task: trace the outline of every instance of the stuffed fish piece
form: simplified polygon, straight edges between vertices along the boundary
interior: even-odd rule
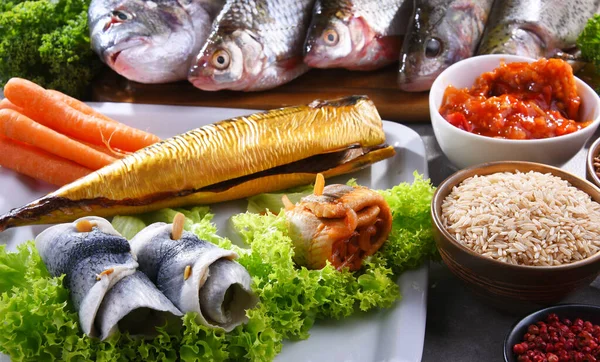
[[[285,214],[295,250],[294,258],[296,263],[309,269],[321,269],[329,262],[338,270],[346,268],[352,271],[360,269],[363,260],[377,251],[387,239],[391,230],[392,222],[391,209],[383,197],[375,191],[365,187],[356,187],[340,184],[332,184],[324,187],[325,180],[322,174],[318,174],[315,184],[314,193],[303,198],[296,204],[291,203],[288,198],[284,195]]]
[[[38,235],[35,240],[36,247],[50,274],[55,277],[65,275],[65,284],[68,288],[74,306],[78,312],[81,328],[86,335],[104,340],[118,331],[127,332],[133,335],[151,336],[155,331],[154,327],[164,325],[166,319],[183,315],[150,281],[145,275],[137,270],[138,264],[131,253],[128,241],[117,232],[107,220],[97,217],[85,217],[71,223],[52,226]]]
[[[194,233],[183,231],[184,215],[178,212],[172,224],[154,223],[139,232],[131,241],[132,251],[139,263],[139,267],[178,308],[185,313],[190,312],[197,312],[197,322],[210,327],[223,329],[228,332],[247,321],[246,310],[253,308],[259,300],[251,288],[251,277],[245,268],[233,260],[238,256],[234,252],[220,248],[209,242],[199,239]]]

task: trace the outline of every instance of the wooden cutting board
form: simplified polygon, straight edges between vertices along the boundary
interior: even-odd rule
[[[368,95],[375,103],[383,119],[400,122],[430,122],[428,104],[428,93],[410,93],[400,91],[397,87],[397,64],[381,70],[366,72],[349,71],[340,69],[322,70],[314,69],[295,80],[272,90],[260,92],[238,92],[230,91],[208,92],[199,90],[186,81],[174,83],[149,85],[129,81],[109,69],[98,77],[92,88],[92,101],[121,102],[153,104],[188,105],[234,108],[269,109],[308,103],[316,99],[328,99],[357,94]]]

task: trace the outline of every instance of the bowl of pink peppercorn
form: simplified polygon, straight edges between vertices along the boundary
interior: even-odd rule
[[[504,358],[506,362],[583,362],[600,361],[600,306],[580,304],[563,304],[542,309],[527,316],[516,323],[506,337],[504,343]]]

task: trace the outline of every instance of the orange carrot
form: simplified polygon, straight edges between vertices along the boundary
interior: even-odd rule
[[[0,166],[4,167],[40,180],[56,185],[61,186],[69,183],[92,172],[93,171],[73,162],[48,153],[37,148],[18,141],[12,140],[0,135]]]
[[[105,166],[115,161],[116,159],[106,154],[93,149],[68,137],[38,123],[19,113],[10,109],[2,109],[0,112],[0,135],[32,145],[58,156],[75,162],[90,169],[96,170]]]
[[[76,110],[88,115],[96,117],[104,120],[108,122],[118,122],[103,114],[98,112],[91,107],[75,98],[69,96],[61,92],[54,90],[49,89],[45,91],[52,97],[67,104]]]
[[[16,105],[22,107],[25,115],[48,127],[67,135],[92,143],[101,145],[108,141],[110,146],[127,151],[136,151],[159,141],[158,137],[149,133],[115,122],[107,122],[96,117],[87,115],[48,95],[45,89],[34,83],[20,78],[11,78],[4,87],[4,93],[7,98]]]
[[[0,101],[0,109],[11,109],[21,113],[22,109],[22,108],[15,105],[9,100],[10,99],[5,98]]]
[[[97,145],[87,142],[79,140],[75,140],[81,143],[100,152],[101,152],[117,159],[120,159],[126,156],[132,152],[127,152],[115,149],[110,149],[104,145],[105,146],[101,146]]]

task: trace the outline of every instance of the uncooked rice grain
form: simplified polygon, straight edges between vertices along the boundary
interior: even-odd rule
[[[442,204],[442,224],[463,245],[475,252],[491,258],[513,264],[537,266],[543,266],[567,264],[590,257],[600,251],[600,204],[594,202],[588,194],[572,186],[567,181],[552,175],[532,171],[525,173],[520,172],[512,173],[506,172],[468,178],[452,190]]]

